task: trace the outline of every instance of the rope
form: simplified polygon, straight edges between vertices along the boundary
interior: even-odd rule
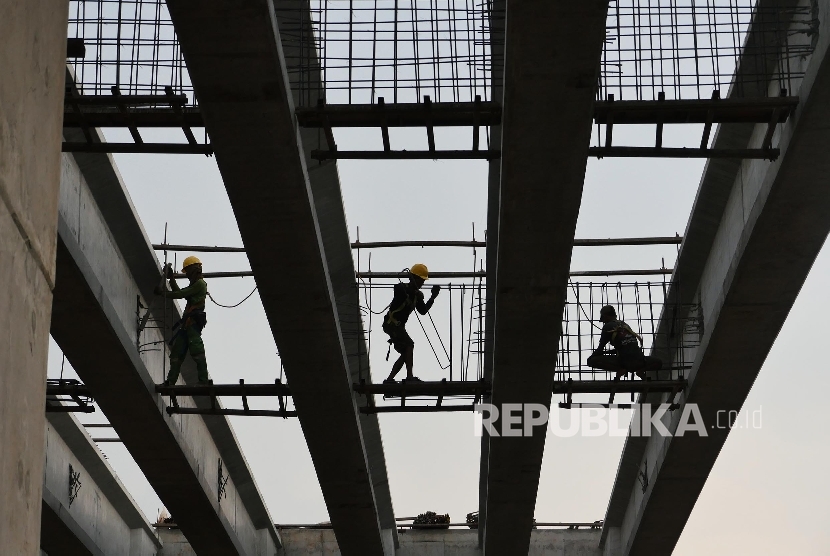
[[[360,280],[364,287],[364,301],[366,305],[360,308],[366,310],[373,314],[378,315],[383,314],[390,306],[392,301],[384,307],[381,311],[376,312],[371,309],[369,305],[367,290],[370,286],[366,284],[365,280],[361,276]]]
[[[427,313],[427,315],[432,324],[433,328],[435,331],[446,357],[449,359],[449,354],[444,344],[439,331],[438,330],[430,313]]]
[[[433,352],[440,369],[445,371],[449,367],[449,363],[445,366],[442,365],[439,357],[425,329],[421,320],[420,316],[416,311],[415,313],[418,318],[418,322],[422,329],[430,347]],[[440,334],[439,337],[440,340]]]
[[[258,286],[253,289],[251,293],[247,295],[244,299],[238,303],[234,305],[224,305],[217,302],[215,300],[209,292],[207,294],[213,303],[220,307],[229,309],[239,307],[243,303],[249,299],[257,290]]]
[[[602,328],[594,324],[592,320],[589,318],[582,305],[581,302],[577,301],[577,304],[586,319],[591,325],[594,328],[601,330]],[[572,290],[576,297],[576,290],[572,281],[568,280]]]

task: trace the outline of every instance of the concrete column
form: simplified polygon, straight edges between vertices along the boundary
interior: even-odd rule
[[[20,555],[39,555],[41,493],[43,478],[45,384],[49,327],[54,280],[64,73],[68,3],[64,0],[4,0],[0,5],[0,66],[4,75],[0,82],[0,448],[0,476],[4,480],[0,492],[0,544],[4,553]]]

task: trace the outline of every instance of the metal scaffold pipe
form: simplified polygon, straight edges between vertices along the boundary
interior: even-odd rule
[[[485,241],[424,240],[408,240],[406,241],[392,241],[364,242],[356,241],[351,244],[352,249],[368,249],[406,247],[452,247],[483,248],[487,246]],[[620,238],[595,238],[575,239],[573,243],[574,247],[627,246],[652,245],[680,245],[684,239],[680,236],[655,236],[656,237]],[[153,249],[158,250],[198,252],[236,253],[245,253],[245,247],[199,246],[193,245],[154,244]]]

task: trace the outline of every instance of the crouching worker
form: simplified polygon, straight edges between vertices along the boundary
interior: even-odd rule
[[[603,324],[598,347],[588,359],[587,364],[592,367],[610,371],[617,371],[616,379],[620,379],[624,375],[630,372],[634,373],[641,378],[645,378],[645,372],[661,370],[662,363],[658,358],[644,355],[642,349],[642,338],[629,327],[625,322],[618,320],[614,307],[610,305],[601,307],[600,320]],[[617,355],[604,355],[603,350],[609,342],[614,348]]]
[[[384,383],[389,384],[395,383],[394,378],[405,364],[407,375],[406,380],[419,381],[413,374],[414,343],[405,328],[406,323],[413,310],[417,310],[422,315],[426,314],[432,306],[436,297],[440,291],[440,285],[433,285],[430,299],[425,302],[424,295],[420,290],[424,283],[428,278],[428,268],[422,264],[414,264],[410,270],[408,284],[399,283],[394,286],[394,297],[384,318],[383,331],[390,336],[388,342],[400,355],[393,365],[391,373]]]
[[[188,351],[196,364],[199,384],[209,384],[208,373],[204,344],[201,335],[207,322],[205,310],[205,303],[207,295],[207,285],[202,275],[202,263],[197,257],[191,256],[184,260],[182,270],[190,281],[190,285],[184,288],[179,288],[174,278],[172,266],[168,264],[165,268],[165,274],[169,282],[171,291],[167,291],[161,286],[156,287],[155,293],[174,299],[186,299],[187,303],[181,319],[173,326],[174,334],[169,343],[170,347],[170,369],[164,386],[174,386],[178,379],[182,363]]]

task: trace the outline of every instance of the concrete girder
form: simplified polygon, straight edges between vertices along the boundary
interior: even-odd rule
[[[273,2],[263,0],[190,2],[168,0],[168,5],[241,234],[291,389],[293,398],[341,550],[344,555],[378,556],[385,553],[374,486],[378,482],[370,469],[352,387],[352,380],[337,306],[339,289],[329,268],[331,255],[323,247],[330,241],[343,242],[338,258],[350,253],[347,235],[328,231],[328,223],[321,224],[316,205],[327,194],[311,184],[303,143],[294,113],[294,105]]]
[[[792,118],[775,133],[783,155],[774,163],[757,160],[727,163],[712,160],[707,164],[687,228],[673,279],[683,284],[682,292],[670,292],[671,299],[696,305],[703,328],[682,405],[697,403],[709,436],[701,438],[695,433],[673,438],[656,436],[627,439],[608,509],[602,540],[607,555],[671,554],[727,438],[729,429],[709,428],[717,422],[717,411],[740,410],[827,236],[830,226],[830,201],[824,177],[830,168],[825,152],[830,145],[830,136],[824,123],[830,119],[830,64],[826,59],[830,22],[821,18],[813,56],[797,62],[807,73],[795,92],[801,101]],[[766,125],[722,124],[714,141],[758,147],[766,135]],[[670,432],[676,429],[682,410],[662,419]],[[635,481],[636,470],[644,470],[650,479],[645,490]],[[775,79],[754,94],[779,94]],[[814,6],[823,14],[830,8],[830,3],[825,0]],[[747,44],[760,39],[751,32]],[[658,404],[660,396],[643,400]],[[754,62],[744,55],[741,64]]]
[[[161,547],[154,530],[128,493],[84,428],[71,413],[47,413],[46,450],[41,527],[41,549],[51,556],[82,554],[101,556],[109,555],[130,556],[154,556]],[[80,486],[75,497],[70,502],[70,494],[67,488],[70,466],[75,473],[79,473]]]
[[[59,210],[57,272],[51,328],[52,336],[87,386],[149,482],[200,554],[273,555],[280,540],[227,418],[167,417],[164,412],[164,400],[154,392],[155,384],[163,381],[165,351],[139,353],[136,344],[136,302],[150,307],[155,317],[161,320],[162,303],[149,293],[160,280],[159,264],[109,155],[64,155]],[[220,461],[230,479],[225,487],[226,496],[219,500],[217,475]],[[165,337],[156,329],[145,329],[140,341],[164,343]],[[195,368],[189,359],[182,368],[185,382],[195,382]],[[177,305],[168,301],[168,325],[179,317]]]
[[[497,254],[498,250],[501,170],[501,158],[488,160],[488,190],[485,255],[488,267],[485,297],[483,377],[492,384],[493,360],[493,330],[495,309],[487,310],[495,307]],[[482,426],[480,457],[479,482],[479,545],[483,547],[487,516],[487,491],[490,439],[488,431]],[[504,44],[506,0],[493,0],[490,12],[491,60],[504,60]],[[504,69],[502,64],[494,63],[491,69],[491,99],[503,99],[503,86]],[[501,150],[502,145],[502,129],[500,123],[490,128],[491,148]],[[482,402],[490,403],[489,395],[482,398]]]
[[[503,116],[501,139],[502,156],[500,173],[497,260],[488,262],[488,268],[495,268],[496,283],[493,322],[493,379],[492,403],[501,408],[508,403],[537,403],[550,407],[557,339],[560,332],[558,322],[564,306],[574,234],[581,198],[607,12],[607,1],[592,0],[578,3],[544,2],[508,2],[506,17]],[[535,427],[531,437],[490,437],[489,444],[484,541],[484,554],[527,554],[546,436],[546,427]],[[543,164],[533,152],[549,153]],[[549,187],[553,179],[558,187]]]
[[[369,378],[369,357],[360,305],[359,292],[355,278],[355,269],[336,161],[320,162],[312,161],[311,152],[316,148],[335,149],[316,129],[300,128],[300,136],[324,252],[352,383]],[[301,19],[305,28],[300,34],[304,42],[297,41],[296,21],[288,21],[276,14],[280,33],[287,25],[285,36],[293,37],[281,42],[288,70],[293,69],[291,63],[304,66],[303,71],[288,71],[289,79],[292,84],[295,106],[305,104],[316,105],[324,89],[321,79],[319,61],[316,57],[317,50],[311,25],[312,20],[309,0],[282,0],[279,7],[289,13],[303,11],[309,16]],[[391,496],[381,433],[377,415],[359,413],[359,422],[384,541],[391,535],[394,547],[398,547],[398,536]],[[298,98],[298,90],[302,89],[301,79],[308,91],[306,100]],[[355,396],[358,406],[367,402],[365,397]],[[389,551],[393,548],[386,545],[385,550]],[[317,71],[308,71],[315,66]]]

